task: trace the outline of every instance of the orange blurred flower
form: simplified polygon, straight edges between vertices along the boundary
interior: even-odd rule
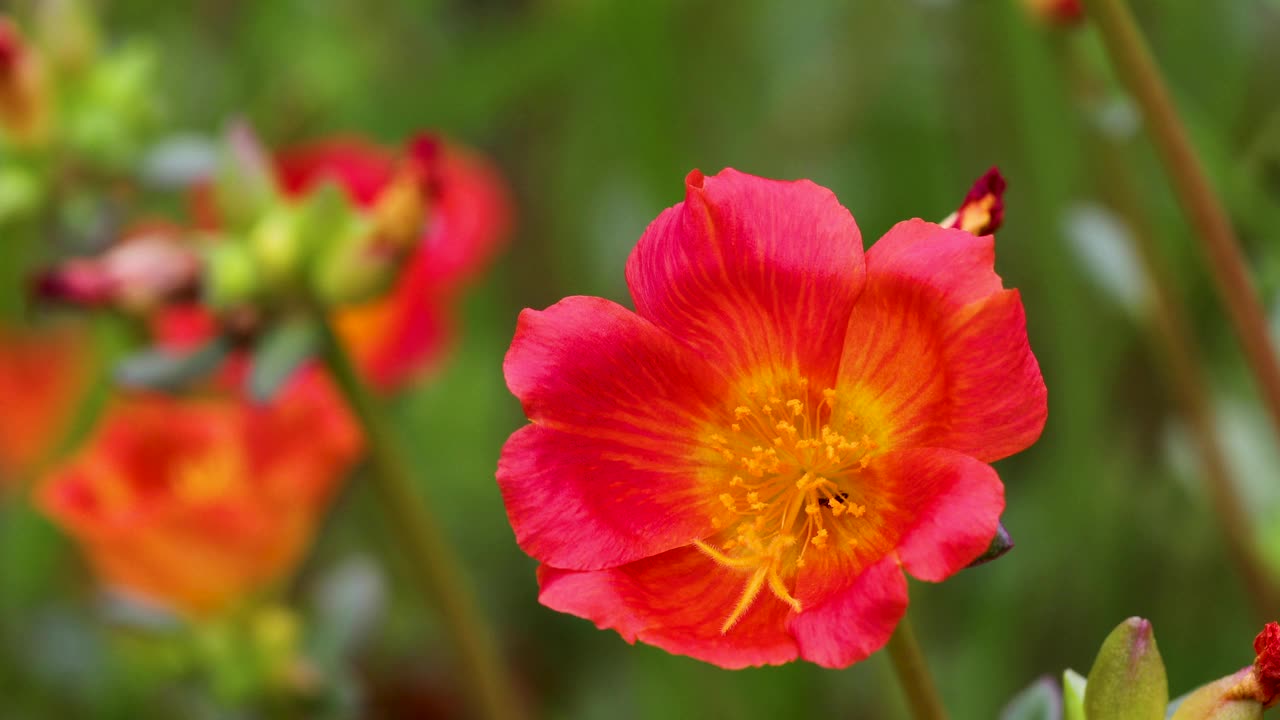
[[[31,471],[39,461],[46,458],[66,430],[86,390],[90,374],[89,353],[86,337],[69,328],[49,330],[22,330],[0,326],[0,409],[0,483]]]
[[[217,612],[290,571],[304,551],[328,499],[360,449],[359,432],[322,373],[308,370],[293,380],[270,405],[254,405],[230,394],[181,399],[157,395],[130,395],[117,400],[86,447],[49,478],[39,492],[44,511],[82,543],[94,568],[107,585],[161,603],[191,617]]]

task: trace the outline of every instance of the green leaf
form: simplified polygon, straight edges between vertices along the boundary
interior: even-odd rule
[[[154,348],[129,356],[120,361],[115,369],[115,380],[126,387],[177,392],[206,377],[216,369],[228,353],[228,344],[223,338],[216,338],[196,350],[183,352]]]
[[[214,186],[216,197],[225,228],[234,233],[246,232],[252,225],[277,199],[276,181],[270,156],[248,123],[242,120],[234,120],[225,133]]]
[[[257,402],[269,402],[292,376],[296,370],[317,353],[320,342],[320,335],[315,325],[307,320],[297,320],[282,323],[267,333],[254,354],[247,382],[248,395]]]
[[[1071,669],[1066,669],[1063,674],[1062,688],[1063,692],[1063,707],[1065,720],[1085,720],[1084,700],[1087,683],[1086,679],[1078,673]]]
[[[1122,622],[1104,641],[1088,677],[1084,707],[1087,720],[1163,720],[1168,702],[1168,685],[1165,669],[1149,621],[1134,617]]]
[[[1062,694],[1060,688],[1052,678],[1046,676],[1041,678],[1014,697],[1001,713],[1000,720],[1062,720]]]

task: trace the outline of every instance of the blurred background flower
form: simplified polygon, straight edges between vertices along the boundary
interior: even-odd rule
[[[84,447],[45,479],[39,489],[41,506],[80,543],[105,586],[188,615],[204,615],[218,611],[282,578],[305,550],[327,504],[359,451],[359,433],[320,373],[308,371],[294,380],[271,405],[257,407],[234,394],[182,399],[156,395],[130,395],[115,400]]]

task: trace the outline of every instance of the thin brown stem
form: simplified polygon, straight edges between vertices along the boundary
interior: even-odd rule
[[[323,360],[364,430],[374,468],[370,481],[383,511],[409,562],[414,578],[424,595],[435,604],[461,661],[461,679],[470,691],[477,713],[490,720],[515,720],[521,716],[491,631],[480,614],[453,547],[449,544],[439,523],[415,488],[414,479],[397,436],[379,401],[365,386],[349,357],[320,313],[316,313],[323,330]]]
[[[917,640],[909,617],[904,616],[886,646],[890,658],[913,717],[917,720],[946,720],[948,716]]]
[[[1260,388],[1264,404],[1272,420],[1273,428],[1280,437],[1280,365],[1270,341],[1266,316],[1236,236],[1223,206],[1212,188],[1173,103],[1159,70],[1125,0],[1087,0],[1088,9],[1102,36],[1111,62],[1141,108],[1147,127],[1178,198],[1192,225],[1207,257],[1219,293],[1223,300],[1250,367]]]

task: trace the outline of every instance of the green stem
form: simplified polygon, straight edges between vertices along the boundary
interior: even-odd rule
[[[323,360],[363,428],[374,468],[370,481],[380,504],[410,563],[412,572],[422,591],[436,605],[461,661],[462,677],[472,695],[476,710],[491,720],[514,720],[520,717],[508,679],[491,632],[479,612],[454,550],[449,544],[439,523],[414,488],[415,483],[397,436],[379,401],[366,387],[328,322],[321,313],[316,313],[323,330]]]
[[[1176,194],[1190,221],[1208,258],[1215,282],[1244,350],[1245,356],[1261,390],[1264,404],[1272,420],[1273,429],[1280,435],[1280,363],[1270,342],[1266,316],[1228,216],[1213,190],[1174,105],[1158,68],[1125,0],[1086,0],[1090,14],[1101,33],[1110,60],[1141,108],[1147,127]]]
[[[915,720],[944,720],[948,717],[923,654],[917,641],[909,617],[904,616],[886,646],[896,674]]]
[[[1199,356],[1186,305],[1155,241],[1156,232],[1138,197],[1137,185],[1121,143],[1090,127],[1087,137],[1097,161],[1096,174],[1105,197],[1115,210],[1128,221],[1132,240],[1147,279],[1146,295],[1171,386],[1198,452],[1202,477],[1224,540],[1228,557],[1243,580],[1257,616],[1264,621],[1271,619],[1280,608],[1280,590],[1268,570],[1255,539],[1252,523],[1227,462],[1227,455],[1215,421],[1208,374]],[[1059,48],[1065,68],[1071,73],[1074,91],[1085,104],[1096,100],[1094,89],[1100,84],[1073,46]]]

